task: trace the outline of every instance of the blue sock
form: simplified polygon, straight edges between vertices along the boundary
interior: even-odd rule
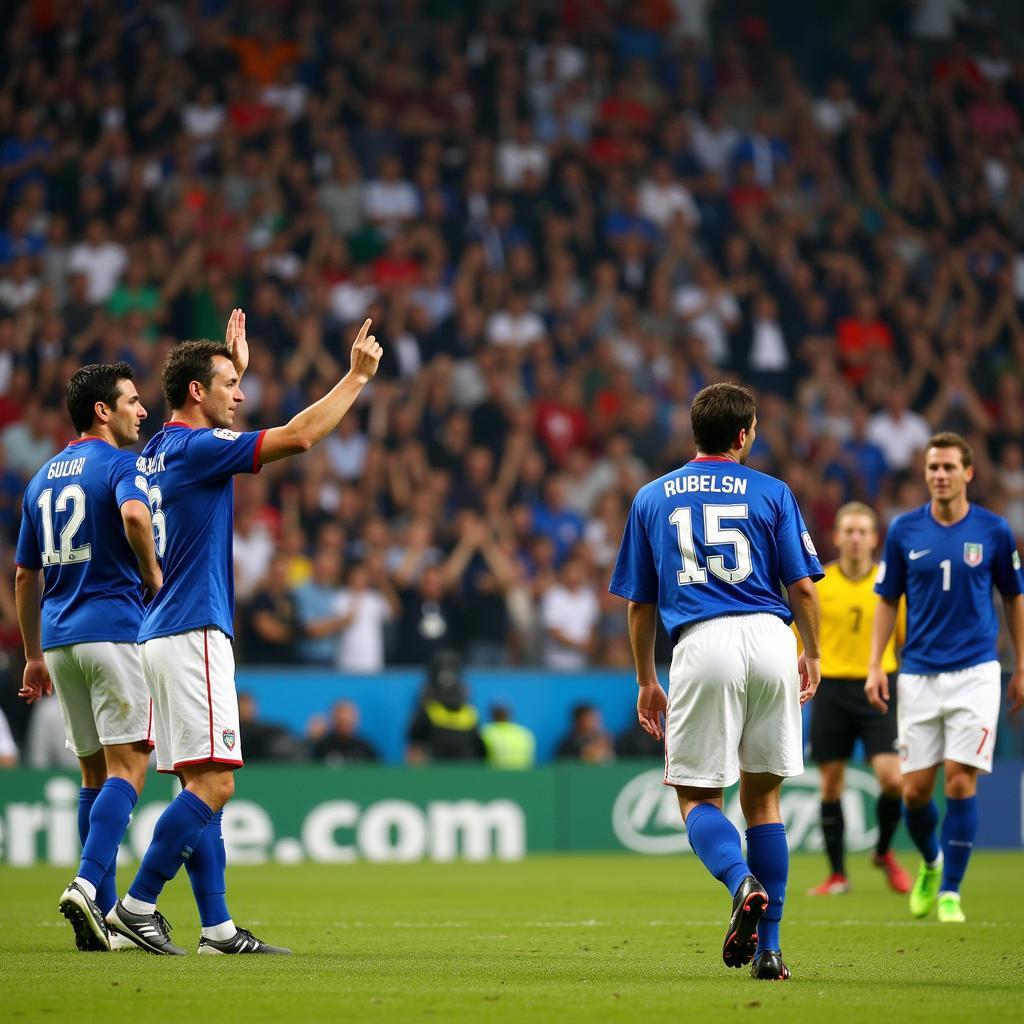
[[[972,796],[963,799],[947,798],[945,817],[943,821],[941,842],[944,858],[941,891],[959,892],[959,888],[967,868],[978,826],[977,798]]]
[[[89,820],[92,807],[100,793],[102,789],[82,786],[79,793],[78,810],[78,829],[81,844],[84,850],[90,828]]]
[[[933,799],[927,804],[918,808],[907,807],[905,811],[905,818],[907,830],[926,862],[933,863],[938,859],[940,848],[936,833],[939,820],[938,809]]]
[[[226,855],[222,832],[222,811],[217,811],[206,827],[186,866],[199,912],[202,926],[211,927],[228,921],[230,917],[226,902]]]
[[[699,804],[691,810],[686,819],[687,838],[697,856],[713,876],[720,881],[734,894],[746,876],[752,873],[743,857],[738,831],[717,807],[711,804]]]
[[[129,891],[132,897],[146,903],[156,903],[163,886],[174,876],[199,843],[203,831],[215,813],[205,802],[187,790],[182,790],[168,806],[157,821],[152,840]]]
[[[780,928],[787,888],[789,865],[789,853],[785,825],[781,823],[770,823],[748,828],[746,832],[747,844],[747,857],[751,872],[764,887],[769,897],[769,904],[758,925],[757,952],[767,949],[781,951]]]
[[[83,847],[78,875],[93,884],[97,891],[97,903],[105,913],[116,901],[116,885],[114,876],[117,851],[128,825],[132,811],[137,801],[137,794],[133,786],[123,778],[108,778],[93,801],[89,817],[88,835]],[[105,908],[104,900],[110,900],[110,890],[114,890],[114,897]]]

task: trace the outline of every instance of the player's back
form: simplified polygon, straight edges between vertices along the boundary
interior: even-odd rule
[[[805,577],[820,578],[823,573],[793,494],[783,482],[726,458],[701,457],[643,487],[634,500],[610,590],[632,600],[659,605],[665,627],[673,638],[687,625],[720,616],[770,613],[789,623],[793,617],[779,587]],[[644,545],[637,531],[643,531],[653,557],[653,565],[638,552]]]
[[[119,508],[127,500],[147,501],[147,480],[137,469],[135,453],[120,451],[100,438],[84,438],[71,443],[41,467],[27,486],[23,500],[23,515],[16,560],[23,568],[44,570],[41,627],[43,649],[88,642],[135,642],[142,615],[141,582],[134,554],[126,538]]]
[[[142,462],[148,475],[156,543],[163,574],[163,586],[146,610],[139,636],[141,641],[211,626],[233,636],[234,586],[233,561],[233,474],[258,470],[259,444],[264,432],[240,433],[224,429],[197,428],[172,421],[150,440],[143,452]]]

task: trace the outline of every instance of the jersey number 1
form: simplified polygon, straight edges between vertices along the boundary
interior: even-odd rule
[[[676,527],[677,539],[683,567],[677,573],[677,584],[682,585],[707,582],[709,569],[713,575],[727,583],[736,584],[746,579],[752,571],[751,551],[748,538],[738,529],[720,525],[724,519],[748,519],[748,508],[746,504],[728,505],[704,505],[704,546],[730,545],[734,550],[734,567],[727,569],[723,555],[711,555],[706,557],[706,569],[698,561],[693,533],[692,509],[688,507],[675,508],[669,517],[669,522]]]
[[[56,499],[55,508],[57,512],[64,512],[71,505],[71,515],[60,532],[60,550],[55,547],[53,515],[54,508],[52,487],[42,491],[36,503],[41,511],[41,522],[43,535],[42,560],[44,566],[85,562],[91,559],[91,544],[86,544],[76,548],[74,544],[75,535],[81,527],[86,515],[86,493],[79,484],[71,484],[62,489]]]

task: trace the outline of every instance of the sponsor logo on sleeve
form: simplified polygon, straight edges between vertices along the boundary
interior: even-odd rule
[[[148,479],[142,475],[137,475],[134,482],[136,487],[146,495],[148,502],[149,490]]]
[[[1015,571],[1020,571],[1021,567],[1021,561],[1019,551],[1015,549],[1012,554],[1011,561],[1012,566]]]
[[[212,430],[212,435],[222,440],[229,441],[235,441],[242,435],[238,432],[223,428],[216,428]]]
[[[817,558],[817,552],[809,532],[805,530],[800,534],[805,548],[810,555]]]

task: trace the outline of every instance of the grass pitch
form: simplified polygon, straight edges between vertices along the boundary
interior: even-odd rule
[[[864,855],[850,860],[854,892],[842,897],[810,898],[804,892],[825,875],[821,856],[795,857],[783,926],[783,949],[795,976],[785,984],[759,983],[722,965],[719,953],[730,901],[693,857],[649,858],[628,855],[535,857],[520,863],[254,867],[229,871],[230,905],[238,920],[268,940],[293,947],[292,958],[169,958],[140,953],[82,954],[75,952],[71,931],[55,909],[67,870],[0,868],[0,981],[4,1019],[89,1022],[190,1021],[555,1021],[561,1024],[630,1021],[828,1021],[964,1022],[1018,1020],[1024,998],[1024,924],[1018,899],[1022,854],[975,854],[964,894],[966,926],[910,921],[905,898],[890,894]],[[177,943],[194,950],[199,927],[184,871],[160,902]]]

